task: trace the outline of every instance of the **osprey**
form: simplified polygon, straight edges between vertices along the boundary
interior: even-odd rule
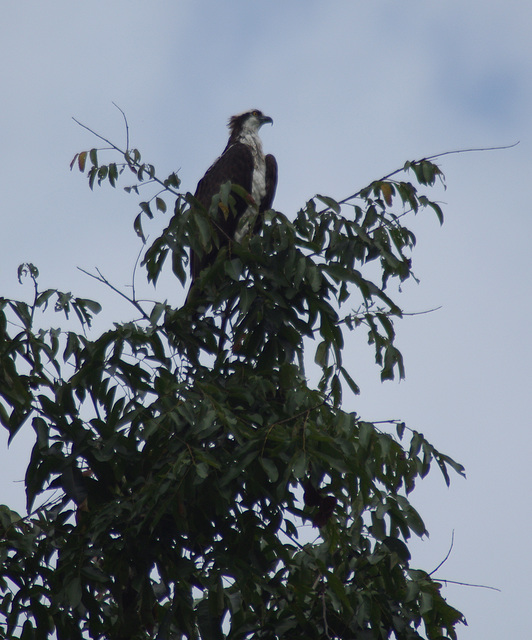
[[[260,214],[271,208],[277,184],[277,163],[273,155],[264,155],[258,131],[264,123],[274,124],[272,118],[266,116],[259,110],[252,110],[231,117],[229,121],[230,136],[222,155],[214,162],[197,185],[195,197],[207,211],[211,205],[212,198],[219,193],[222,185],[228,181],[243,188],[251,197],[252,201],[236,194],[234,208],[224,213],[219,206],[214,222],[218,236],[220,247],[234,240],[239,242],[251,228],[251,221],[258,208],[258,214],[253,229],[256,234],[260,226]],[[214,262],[219,248],[215,247],[209,252],[200,257],[191,251],[191,271],[192,285],[203,269]]]

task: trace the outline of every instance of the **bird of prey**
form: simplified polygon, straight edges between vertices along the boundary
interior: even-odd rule
[[[241,187],[251,198],[232,193],[235,199],[234,207],[225,207],[219,206],[213,220],[218,238],[218,245],[200,256],[192,252],[190,262],[192,285],[203,269],[213,263],[220,248],[234,241],[240,241],[248,231],[258,232],[261,220],[261,213],[271,208],[277,184],[277,163],[273,155],[264,155],[259,132],[262,125],[266,123],[273,124],[273,120],[259,110],[255,109],[231,117],[228,124],[230,133],[228,142],[221,156],[212,164],[198,184],[195,194],[196,199],[207,211],[211,206],[212,198],[219,193],[222,186],[228,182]],[[255,221],[251,230],[253,218]]]

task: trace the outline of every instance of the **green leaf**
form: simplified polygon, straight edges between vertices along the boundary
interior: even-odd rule
[[[118,171],[116,163],[111,163],[108,168],[108,175],[110,184],[114,187],[116,186],[116,182],[118,178]]]
[[[134,229],[137,235],[145,242],[145,238],[142,227],[142,222],[141,218],[142,216],[142,212],[136,216],[136,217],[134,221]]]
[[[196,465],[196,472],[199,477],[204,479],[208,477],[209,473],[209,467],[206,463],[202,462]]]
[[[153,308],[150,314],[150,323],[155,326],[166,309],[166,303],[156,303]]]
[[[80,306],[89,309],[92,313],[96,314],[100,313],[102,309],[101,305],[98,302],[88,299],[75,298],[75,302]]]
[[[396,553],[402,562],[406,564],[410,561],[411,555],[406,544],[401,540],[397,538],[387,536],[389,537],[384,538],[383,543],[390,551]]]
[[[199,234],[201,245],[206,250],[210,248],[211,244],[212,232],[210,224],[206,217],[198,213],[198,214],[193,217],[193,222]]]
[[[36,637],[35,630],[31,621],[27,620],[23,623],[22,632],[20,636],[20,640],[32,640]]]
[[[433,610],[433,599],[431,595],[424,590],[421,594],[421,603],[419,611],[421,615],[425,615]]]
[[[341,372],[344,379],[347,383],[352,392],[356,395],[360,394],[360,389],[358,386],[347,371],[342,365],[340,368],[340,372]]]
[[[143,202],[138,203],[143,213],[147,215],[149,219],[153,219],[153,214],[151,211],[150,206],[148,202],[143,201]]]
[[[237,281],[239,280],[242,273],[243,267],[241,260],[237,258],[233,259],[224,263],[224,271],[232,280]]]
[[[403,437],[406,426],[404,422],[399,422],[397,423],[396,424],[396,431],[399,438],[400,439],[404,438]]]
[[[279,473],[277,467],[273,461],[263,457],[260,459],[260,463],[263,468],[266,472],[270,481],[275,483],[279,477]]]
[[[156,200],[156,208],[163,213],[165,213],[167,209],[165,201],[161,198],[160,197],[156,197],[155,202]]]
[[[64,587],[64,591],[68,604],[72,608],[76,608],[81,602],[82,595],[81,582],[79,577],[75,577]]]
[[[87,152],[86,151],[79,153],[78,156],[77,155],[79,171],[83,173],[85,169],[87,156]]]
[[[441,225],[443,225],[444,220],[444,216],[441,207],[436,203],[428,200],[427,205],[431,207],[435,212]]]
[[[316,351],[314,360],[316,364],[317,364],[323,368],[328,366],[329,348],[329,341],[324,340],[318,344]]]
[[[89,186],[91,190],[93,189],[95,180],[96,180],[98,174],[98,170],[97,166],[92,166],[88,173],[89,185]]]
[[[65,362],[74,354],[78,352],[80,344],[78,336],[72,332],[67,332],[67,341],[63,355],[63,359]]]
[[[404,379],[405,373],[402,355],[397,348],[390,344],[386,347],[384,357],[384,365],[381,372],[381,380],[390,380],[394,379],[394,369],[397,367],[400,379]]]
[[[306,454],[302,451],[297,451],[292,462],[292,471],[295,478],[299,479],[303,478],[307,468],[308,462]]]
[[[36,307],[43,306],[46,308],[48,301],[52,295],[53,295],[58,292],[57,291],[53,289],[49,289],[47,290],[42,292],[37,296],[36,301]]]
[[[337,201],[330,197],[317,194],[316,197],[324,204],[330,209],[336,213],[339,214],[341,213],[341,207],[339,203]]]

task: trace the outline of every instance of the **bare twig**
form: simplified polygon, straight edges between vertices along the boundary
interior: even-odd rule
[[[404,316],[414,316],[427,314],[432,313],[441,309],[442,309],[442,305],[439,306],[431,309],[429,309],[424,311],[414,312],[402,312],[403,317]]]
[[[501,589],[487,585],[467,583],[459,581],[450,580],[438,578],[433,578],[437,582],[441,582],[447,584],[453,584],[457,585],[462,586],[487,589],[499,592],[501,592]]]
[[[422,159],[421,161],[426,160],[431,160],[448,155],[467,153],[474,152],[481,152],[511,149],[520,144],[520,140],[516,142],[508,145],[487,147],[473,148],[453,150],[439,153]]]
[[[125,157],[127,156],[127,152],[129,149],[125,151],[103,136],[99,134],[86,125],[77,120],[76,118],[72,117],[73,121],[83,128],[88,131],[96,137],[109,145],[113,149],[118,152]],[[168,191],[178,197],[182,194],[167,185],[161,180],[155,176],[151,176],[151,180],[152,180],[162,186],[164,190]],[[139,167],[141,166],[138,162],[134,162],[130,159],[128,162],[128,164]],[[127,133],[128,139],[129,142],[129,133]]]
[[[131,298],[109,282],[103,275],[97,267],[96,270],[99,275],[95,275],[84,269],[80,267],[76,268],[90,277],[106,285],[119,295],[132,304],[141,314],[144,319],[149,321],[149,317],[141,306],[136,300]]]
[[[114,102],[111,103],[121,112],[121,113],[123,117],[125,125],[126,133],[126,149],[130,149],[129,140],[129,128],[127,118],[123,110]]]
[[[127,152],[125,152],[109,140],[96,132],[76,119],[75,116],[71,118],[80,126],[88,131],[99,139],[107,143],[113,149],[119,152],[123,155]]]
[[[144,249],[144,246],[142,246],[137,256],[133,270],[132,277],[132,298],[135,302],[136,298],[135,287],[135,282],[136,272],[142,253]],[[146,238],[146,242],[147,240],[149,238]]]
[[[500,592],[501,589],[487,585],[475,584],[467,583],[459,581],[449,580],[444,579],[434,578],[434,580],[448,584],[453,584],[470,587],[481,588],[492,590]],[[448,559],[452,551],[454,543],[454,529],[452,533],[451,543],[448,551],[445,557],[433,571],[429,572],[429,575],[432,576],[435,572],[439,570]]]
[[[432,161],[432,160],[449,155],[477,152],[504,150],[510,149],[518,145],[519,141],[508,145],[479,148],[460,149],[443,152],[426,157],[416,162]],[[359,197],[362,192],[366,187],[364,188],[338,202],[339,205],[346,204],[351,200]],[[391,172],[384,176],[376,182],[382,182],[389,179],[395,175],[404,171],[404,166]],[[328,209],[326,208],[319,212],[320,214],[325,212]]]
[[[427,314],[432,313],[441,309],[442,309],[441,304],[440,306],[422,311],[416,312],[407,312],[401,311],[401,317],[408,316],[415,316]],[[366,314],[362,311],[358,310],[346,316],[338,321],[338,324],[344,324],[353,319],[362,318]],[[380,313],[388,316],[393,315],[397,315],[385,310],[378,309],[375,311],[368,311],[365,313]],[[319,330],[316,328],[315,332]],[[365,322],[362,319],[361,322]]]
[[[329,639],[331,638],[328,627],[327,618],[327,610],[326,606],[325,595],[323,591],[322,590],[321,597],[320,595],[322,602],[322,611],[324,627],[325,637]]]
[[[454,543],[454,531],[453,529],[452,534],[451,543],[448,551],[445,557],[444,558],[440,563],[433,571],[429,572],[429,575],[433,575],[438,569],[440,569],[450,556]]]

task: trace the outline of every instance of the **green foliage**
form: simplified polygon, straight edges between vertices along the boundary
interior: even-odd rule
[[[21,517],[5,506],[0,508],[1,611],[5,638],[75,640],[84,637],[116,640],[154,638],[399,638],[456,638],[456,624],[464,619],[441,595],[441,585],[426,572],[410,567],[409,538],[427,534],[423,521],[407,497],[435,462],[449,484],[449,467],[462,474],[463,468],[401,422],[391,423],[389,432],[342,409],[342,394],[360,392],[353,371],[343,363],[344,331],[366,330],[383,380],[404,376],[403,358],[395,345],[394,321],[403,314],[388,292],[388,284],[413,278],[410,254],[416,238],[403,224],[404,215],[430,206],[441,217],[441,211],[410,183],[387,177],[341,203],[323,195],[313,198],[291,220],[276,210],[266,213],[261,233],[221,248],[214,264],[202,272],[183,307],[131,300],[139,320],[120,324],[96,337],[65,330],[38,328],[36,312],[54,299],[56,312],[74,313],[87,329],[98,304],[52,290],[39,291],[37,269],[25,264],[18,277],[29,276],[34,286],[33,303],[0,300],[0,420],[12,437],[28,421],[37,436],[25,478],[29,516]],[[188,252],[209,253],[218,240],[210,222],[217,209],[232,206],[231,184],[222,190],[209,211],[201,210],[190,194],[180,194],[177,175],[159,181],[153,165],[143,164],[138,150],[127,150],[119,163],[101,164],[97,149],[79,153],[73,161],[88,177],[90,187],[108,181],[114,188],[123,172],[134,173],[137,182],[125,190],[138,195],[141,184],[158,185],[156,195],[142,202],[133,228],[142,239],[144,219],[165,213],[172,198],[174,213],[165,230],[147,247],[143,262],[148,280],[155,285],[168,258],[177,280],[185,284]],[[433,163],[407,163],[421,185],[431,185],[441,172]],[[314,389],[304,375],[305,350],[311,351],[322,377]],[[381,278],[377,283],[366,274],[379,260]]]

